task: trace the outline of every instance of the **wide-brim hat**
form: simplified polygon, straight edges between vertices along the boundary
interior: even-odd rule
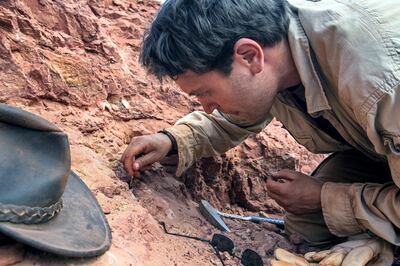
[[[17,108],[6,105],[0,103],[0,146],[4,153],[0,152],[0,232],[15,240],[41,250],[63,256],[80,257],[89,257],[99,255],[108,250],[111,244],[111,231],[103,212],[92,192],[76,174],[70,170],[70,156],[69,145],[66,135],[54,125],[37,116]]]

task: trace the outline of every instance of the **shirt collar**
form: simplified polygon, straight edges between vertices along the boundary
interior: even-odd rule
[[[288,32],[288,39],[293,58],[305,90],[305,95],[307,108],[307,112],[313,116],[322,111],[331,109],[321,83],[321,71],[318,72],[319,66],[306,34],[302,25],[301,20],[298,14],[298,8],[290,4],[291,10],[290,15],[290,20]]]

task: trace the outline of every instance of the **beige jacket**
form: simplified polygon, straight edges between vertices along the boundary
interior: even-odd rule
[[[400,245],[400,68],[400,2],[396,0],[323,0],[317,1],[289,0],[292,13],[288,37],[293,56],[304,87],[308,114],[314,117],[321,116],[330,121],[347,143],[376,160],[387,160],[391,169],[394,184],[387,186],[372,184],[337,184],[329,182],[324,184],[321,196],[324,217],[330,231],[337,236],[347,236],[369,231],[396,245]],[[194,112],[179,120],[175,125],[167,130],[177,139],[179,158],[177,174],[181,175],[193,162],[203,157],[222,153],[239,144],[249,135],[260,131],[275,117],[282,122],[298,142],[314,153],[327,153],[345,150],[351,148],[346,144],[340,143],[316,127],[305,114],[298,109],[290,97],[279,95],[274,103],[269,116],[257,125],[248,125],[239,121],[233,121],[229,116],[216,111],[211,116],[201,112]]]

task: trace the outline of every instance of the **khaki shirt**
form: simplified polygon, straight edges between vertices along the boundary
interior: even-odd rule
[[[172,127],[167,130],[177,139],[179,159],[177,175],[180,175],[198,159],[223,153],[239,144],[251,134],[258,133],[275,117],[282,122],[295,139],[313,153],[330,153],[355,148],[376,160],[388,161],[390,167],[394,184],[387,186],[372,184],[340,184],[329,182],[324,184],[321,194],[324,218],[330,231],[337,236],[347,236],[369,231],[396,245],[400,245],[400,93],[400,2],[396,0],[324,0],[318,1],[290,0],[291,16],[288,37],[291,50],[304,87],[308,115],[315,117],[322,116],[334,126],[347,143],[340,143],[318,128],[311,118],[299,109],[291,97],[282,93],[277,96],[268,117],[254,125],[249,125],[242,121],[235,121],[229,116],[216,111],[209,115],[203,112],[194,112],[181,119]]]

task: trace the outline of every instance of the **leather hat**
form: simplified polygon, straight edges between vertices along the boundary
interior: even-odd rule
[[[100,206],[88,187],[83,182],[70,168],[71,164],[68,136],[53,124],[33,114],[5,104],[0,104],[0,232],[20,242],[41,250],[63,256],[80,257],[87,257],[99,255],[108,250],[111,244],[111,230]]]

